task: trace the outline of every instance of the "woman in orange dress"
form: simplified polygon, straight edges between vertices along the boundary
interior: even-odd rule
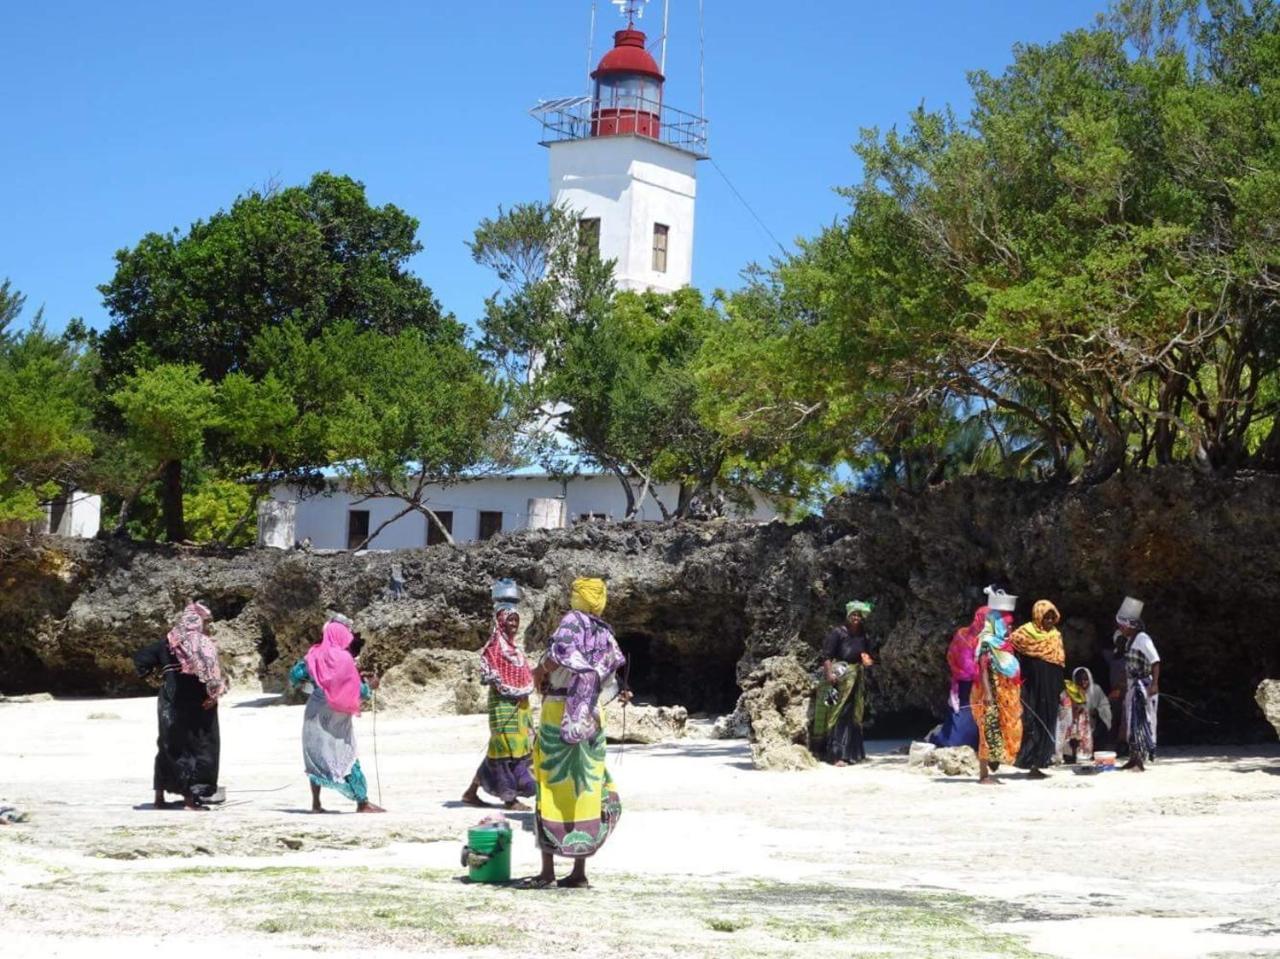
[[[978,675],[972,686],[970,701],[979,736],[978,750],[980,783],[988,785],[1000,784],[993,774],[1001,763],[1012,763],[1019,753],[1022,735],[1021,673],[1010,639],[1016,597],[988,587],[988,606],[978,611],[985,614],[985,623],[975,643],[975,655],[978,665]]]

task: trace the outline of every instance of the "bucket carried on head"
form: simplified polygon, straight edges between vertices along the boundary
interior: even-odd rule
[[[469,878],[471,882],[496,884],[509,882],[511,877],[512,832],[509,828],[483,826],[468,829],[467,843],[462,850],[462,864],[469,869]]]

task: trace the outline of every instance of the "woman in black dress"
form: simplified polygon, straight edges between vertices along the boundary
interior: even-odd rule
[[[863,761],[865,757],[863,726],[867,704],[865,669],[873,664],[864,623],[873,606],[868,602],[856,600],[846,604],[846,622],[829,633],[823,643],[822,677],[817,689],[810,749],[819,758],[840,767]]]
[[[138,674],[144,676],[159,670],[163,673],[158,699],[158,748],[154,770],[155,808],[169,808],[165,800],[165,792],[181,795],[185,810],[207,809],[204,803],[217,792],[220,747],[217,701],[229,688],[219,667],[216,645],[205,631],[205,624],[211,617],[210,611],[198,601],[189,604],[165,639],[136,652],[133,658]]]

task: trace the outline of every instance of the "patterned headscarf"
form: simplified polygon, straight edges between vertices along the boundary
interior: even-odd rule
[[[1019,627],[1009,639],[1018,653],[1061,666],[1065,665],[1065,653],[1061,634],[1057,628],[1045,625],[1047,619],[1051,613],[1057,623],[1062,618],[1053,603],[1047,600],[1040,600],[1033,605],[1032,622]]]
[[[869,602],[861,600],[852,600],[846,604],[845,610],[846,618],[855,613],[865,616],[869,616],[873,609],[873,604]]]
[[[975,655],[980,661],[985,655],[996,672],[1017,682],[1021,681],[1020,666],[1010,641],[1009,631],[1013,618],[1011,613],[995,610],[988,610],[984,624],[977,638],[975,649]]]
[[[534,685],[532,673],[524,654],[515,641],[515,632],[518,626],[519,616],[513,609],[499,608],[496,612],[492,631],[489,639],[481,652],[481,673],[484,682],[493,686],[500,696],[516,699],[526,697],[533,691]]]
[[[310,648],[305,658],[308,671],[313,682],[323,691],[329,706],[335,711],[359,716],[361,709],[361,694],[362,680],[349,648],[355,639],[348,625],[331,619],[324,627],[321,641]]]
[[[570,608],[598,617],[602,615],[605,609],[607,601],[607,587],[604,580],[596,578],[579,578],[572,582]]]
[[[229,684],[222,676],[215,641],[204,632],[204,622],[212,618],[210,610],[199,602],[191,602],[186,606],[177,623],[167,635],[168,645],[178,661],[181,673],[194,676],[205,685],[209,697],[216,699],[228,692]]]

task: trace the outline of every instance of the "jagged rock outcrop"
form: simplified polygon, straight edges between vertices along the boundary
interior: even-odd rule
[[[1275,730],[1276,734],[1280,737],[1280,681],[1274,680],[1264,680],[1258,687],[1256,693],[1256,702],[1263,712],[1266,719]]]
[[[609,742],[644,744],[654,744],[681,738],[684,734],[688,718],[688,711],[683,706],[656,706],[644,704],[631,704],[623,708],[619,700],[614,700],[605,709],[604,721]]]
[[[1147,623],[1165,661],[1161,688],[1174,696],[1162,709],[1161,740],[1257,739],[1270,734],[1251,699],[1258,681],[1280,673],[1280,648],[1264,625],[1280,616],[1280,477],[1264,475],[1217,479],[1177,469],[1119,476],[1094,487],[1061,487],[985,479],[956,481],[917,497],[848,496],[830,502],[824,514],[794,525],[715,522],[674,525],[600,525],[505,535],[494,541],[458,549],[442,546],[390,554],[193,550],[106,540],[87,542],[47,538],[0,559],[0,692],[130,693],[143,691],[128,660],[132,650],[163,635],[182,599],[195,595],[210,603],[229,672],[241,687],[280,689],[289,666],[317,636],[328,608],[352,614],[386,683],[385,703],[425,711],[482,708],[482,693],[465,663],[488,635],[490,580],[509,575],[521,583],[525,645],[536,648],[556,624],[575,574],[605,575],[610,581],[610,618],[630,659],[631,685],[645,701],[701,713],[745,712],[753,724],[759,762],[804,765],[802,742],[819,643],[851,596],[877,602],[868,624],[876,643],[877,666],[870,672],[871,735],[923,734],[946,696],[945,646],[951,630],[968,620],[985,584],[996,581],[1022,596],[1020,616],[1038,596],[1051,597],[1063,612],[1069,662],[1087,664],[1105,682],[1098,654],[1111,635],[1113,614],[1125,593],[1145,598]],[[387,588],[392,561],[402,566],[407,596],[393,601]]]

